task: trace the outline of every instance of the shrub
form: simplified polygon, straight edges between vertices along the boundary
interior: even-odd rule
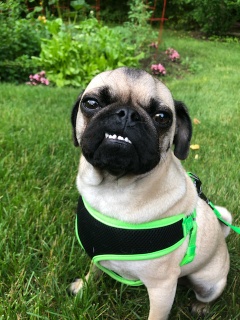
[[[30,60],[32,55],[38,55],[40,52],[41,36],[46,37],[46,29],[43,22],[37,21],[32,21],[20,18],[26,14],[26,1],[22,0],[7,0],[4,2],[0,2],[0,23],[1,27],[0,38],[0,80],[10,82],[25,82],[27,79],[29,74],[37,71],[34,62]]]
[[[240,17],[240,2],[237,0],[193,0],[194,8],[193,12],[193,16],[196,21],[200,27],[202,31],[209,35],[214,34],[222,34],[228,31],[231,27]]]
[[[128,16],[130,21],[133,25],[137,25],[141,27],[143,27],[147,26],[149,18],[151,17],[151,13],[152,14],[150,10],[148,10],[148,5],[141,0],[131,0],[130,2],[129,0],[130,11],[129,9]]]
[[[198,30],[202,31],[208,35],[220,35],[228,32],[235,22],[239,21],[240,17],[240,4],[239,0],[173,0],[169,0],[167,8],[167,15],[172,26],[174,23],[176,27],[180,28],[184,28],[190,30]]]
[[[91,18],[84,21],[77,25],[72,24],[66,25],[59,18],[53,21],[49,21],[45,24],[51,34],[51,38],[42,40],[40,57],[35,57],[34,60],[41,65],[43,69],[47,72],[49,80],[56,84],[59,87],[67,85],[80,86],[84,86],[90,81],[92,77],[102,71],[116,68],[124,65],[133,66],[138,66],[138,62],[144,56],[143,53],[137,55],[137,46],[132,44],[128,40],[124,41],[124,35],[122,30],[102,26],[95,18]]]
[[[41,22],[37,21],[34,22],[29,20],[23,19],[16,20],[13,18],[8,16],[0,15],[1,32],[0,33],[0,80],[10,82],[25,82],[29,74],[36,71],[35,67],[35,63],[31,61],[31,55],[39,55],[41,46],[41,38],[44,34],[46,38],[46,32],[45,28]]]
[[[1,21],[0,46],[0,60],[14,60],[22,55],[26,55],[30,56],[39,54],[41,46],[41,37],[46,35],[45,28],[41,22],[37,21],[32,21],[25,19],[15,21],[11,19]]]
[[[39,68],[36,64],[30,57],[26,55],[22,55],[14,60],[10,60],[0,61],[0,81],[4,82],[21,83],[25,82],[28,78],[30,73],[36,73],[39,69]]]

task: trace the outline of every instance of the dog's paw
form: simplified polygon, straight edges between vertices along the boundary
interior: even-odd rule
[[[78,278],[76,279],[70,284],[69,289],[69,293],[73,295],[75,295],[83,288],[84,284],[84,283],[83,279],[80,279]]]
[[[192,315],[198,319],[203,319],[209,312],[209,304],[208,304],[201,302],[197,302],[199,301],[195,302],[191,305],[191,311]]]

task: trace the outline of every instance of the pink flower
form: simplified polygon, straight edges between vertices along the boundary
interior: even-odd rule
[[[30,82],[25,83],[29,85],[33,85],[35,86],[41,84],[45,85],[49,85],[50,82],[49,81],[46,77],[45,79],[45,73],[46,75],[45,71],[42,71],[34,75],[29,75]]]
[[[180,59],[180,55],[179,54],[176,50],[172,48],[168,48],[165,52],[172,61],[175,61]]]
[[[151,67],[152,73],[153,71],[153,74],[157,75],[162,74],[160,75],[164,75],[166,74],[166,70],[162,64],[155,64],[154,66],[154,63]]]
[[[148,46],[155,48],[157,48],[157,42],[153,42]]]
[[[174,61],[181,58],[180,57],[180,56],[177,51],[175,51],[169,56],[172,61]]]
[[[152,71],[157,71],[158,69],[158,65],[152,65],[151,68]]]
[[[161,74],[165,75],[166,74],[166,70],[162,64],[158,64],[158,69]]]
[[[39,81],[40,81],[40,75],[39,74],[35,74],[33,77],[34,80]]]

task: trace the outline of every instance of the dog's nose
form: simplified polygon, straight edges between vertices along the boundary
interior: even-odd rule
[[[121,109],[117,110],[116,114],[117,114],[120,119],[125,122],[129,125],[133,124],[139,121],[140,121],[140,116],[136,110],[126,107],[122,107]]]

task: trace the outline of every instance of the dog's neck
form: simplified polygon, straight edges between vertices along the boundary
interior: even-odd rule
[[[78,174],[77,181],[81,182],[81,184],[87,185],[95,187],[102,185],[106,185],[110,184],[111,186],[115,186],[119,188],[127,188],[137,184],[142,182],[140,181],[148,178],[148,175],[152,180],[152,176],[162,176],[165,172],[165,176],[169,171],[169,167],[168,163],[173,161],[176,166],[180,169],[181,165],[179,167],[180,161],[174,156],[173,156],[172,152],[169,152],[166,158],[162,160],[161,164],[156,167],[150,171],[144,174],[138,175],[130,174],[126,174],[118,176],[110,174],[109,172],[104,170],[100,170],[94,167],[86,160],[84,156],[81,157]],[[78,189],[81,195],[83,191],[78,183]],[[170,156],[174,160],[167,161]]]
[[[179,203],[184,202],[185,194],[189,192],[196,194],[195,189],[189,191],[188,180],[179,160],[170,151],[164,160],[151,171],[143,175],[135,176],[131,176],[127,175],[122,177],[113,176],[105,172],[102,172],[92,166],[82,157],[80,164],[77,180],[77,186],[80,193],[95,209],[110,216],[130,222],[143,222],[184,212],[174,212],[175,204],[179,209]],[[182,210],[189,209],[189,204],[182,203]],[[148,206],[148,201],[152,205]],[[191,206],[193,210],[195,204]],[[187,214],[192,212],[185,212]]]

